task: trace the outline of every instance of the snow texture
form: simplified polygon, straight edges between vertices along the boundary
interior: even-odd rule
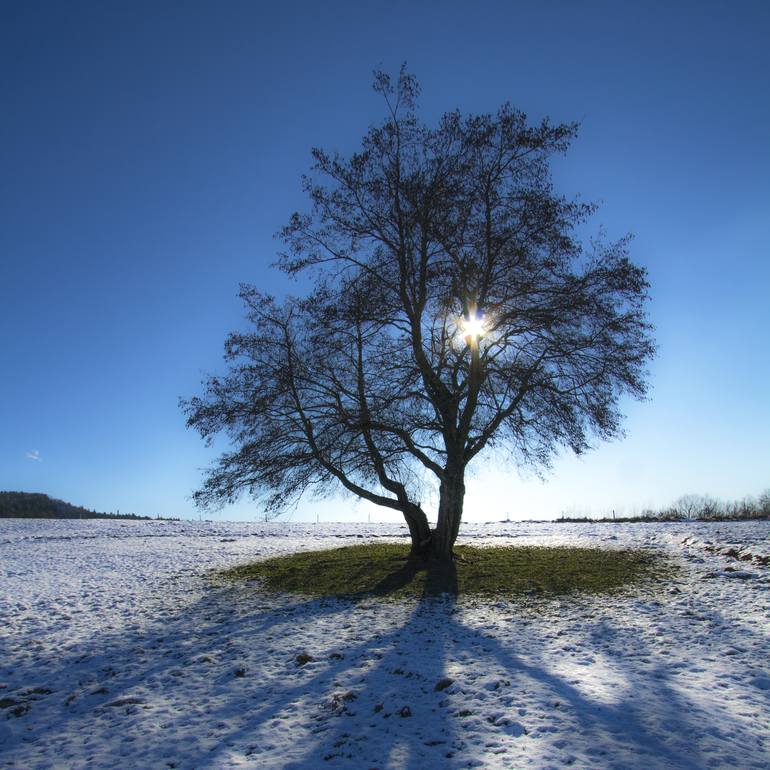
[[[770,526],[767,522],[702,524],[501,524],[465,526],[460,540],[482,544],[526,543],[662,549],[683,566],[678,578],[614,598],[571,597],[538,604],[441,598],[399,603],[331,601],[261,594],[254,582],[231,587],[209,579],[210,570],[296,550],[332,547],[378,537],[404,537],[398,525],[0,520],[0,766],[31,770],[39,768],[211,768],[561,768],[770,768]]]

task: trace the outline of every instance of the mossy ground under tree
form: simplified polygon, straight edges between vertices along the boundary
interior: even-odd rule
[[[616,550],[596,548],[521,546],[488,547],[460,546],[454,549],[458,558],[449,566],[435,561],[408,560],[409,548],[403,544],[373,543],[328,550],[295,553],[229,569],[217,574],[232,580],[258,580],[265,590],[322,597],[355,597],[365,595],[385,596],[397,599],[444,593],[490,597],[512,597],[518,595],[556,595],[574,592],[607,593],[621,590],[641,581],[665,578],[673,568],[660,554],[638,550]]]

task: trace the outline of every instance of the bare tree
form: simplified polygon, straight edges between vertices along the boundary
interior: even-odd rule
[[[528,124],[524,114],[506,104],[494,115],[445,114],[435,129],[419,123],[415,111],[418,83],[403,68],[396,82],[378,71],[374,89],[383,96],[389,113],[382,125],[368,130],[360,151],[347,158],[315,149],[313,173],[303,181],[313,206],[308,214],[294,214],[280,235],[287,248],[278,265],[290,275],[309,272],[315,282],[310,294],[279,303],[250,286],[241,287],[251,324],[249,332],[232,334],[226,343],[227,375],[208,379],[203,396],[183,402],[188,424],[208,438],[225,431],[235,448],[219,458],[196,497],[203,505],[232,500],[245,491],[262,497],[268,509],[278,511],[308,490],[324,493],[339,485],[361,498],[404,514],[412,535],[412,553],[450,560],[462,517],[466,466],[491,447],[518,463],[546,467],[560,446],[584,453],[593,437],[607,439],[620,434],[619,398],[623,393],[639,398],[645,394],[645,367],[654,350],[644,308],[648,287],[645,271],[629,261],[627,240],[581,242],[579,232],[595,211],[595,206],[555,194],[550,178],[549,157],[565,151],[577,132],[577,125]],[[432,531],[421,501],[430,485],[438,486],[438,522]]]
[[[770,489],[766,489],[760,496],[758,502],[757,508],[756,508],[758,516],[770,517]]]
[[[671,511],[679,518],[689,520],[697,519],[701,514],[706,498],[702,495],[693,493],[681,496],[673,503]]]

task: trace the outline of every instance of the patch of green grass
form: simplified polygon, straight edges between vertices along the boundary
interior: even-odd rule
[[[320,551],[295,553],[229,569],[218,574],[230,580],[258,580],[265,590],[321,597],[355,597],[377,595],[400,599],[447,593],[470,596],[497,597],[561,595],[573,592],[610,593],[629,587],[641,581],[666,578],[674,568],[659,555],[648,551],[592,548],[524,546],[483,548],[471,546],[458,546],[455,551],[459,558],[451,565],[442,565],[436,561],[416,562],[408,559],[409,548],[405,544],[373,543]]]

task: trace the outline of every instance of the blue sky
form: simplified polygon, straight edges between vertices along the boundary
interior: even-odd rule
[[[170,2],[41,3],[5,0],[0,12],[0,489],[39,491],[99,510],[198,517],[189,497],[217,449],[209,450],[185,425],[176,400],[197,393],[203,373],[220,371],[224,335],[243,323],[237,283],[247,280],[279,295],[290,286],[270,265],[278,247],[273,235],[294,210],[307,208],[298,179],[309,168],[312,145],[352,152],[369,125],[383,118],[382,104],[369,87],[374,66],[395,72],[404,60],[422,83],[421,114],[430,123],[447,109],[490,112],[507,99],[532,117],[583,123],[579,139],[553,170],[559,190],[602,202],[596,221],[612,237],[634,232],[633,257],[648,268],[659,354],[651,369],[651,399],[626,405],[626,436],[579,459],[563,457],[543,483],[496,462],[478,467],[467,489],[466,518],[478,520],[637,510],[694,491],[735,499],[770,487],[770,50],[770,6],[763,2],[598,3]],[[301,505],[293,519],[366,519],[370,508],[336,500]],[[215,515],[224,518],[252,518],[261,513],[246,501]],[[393,520],[393,513],[373,509],[373,519]]]

